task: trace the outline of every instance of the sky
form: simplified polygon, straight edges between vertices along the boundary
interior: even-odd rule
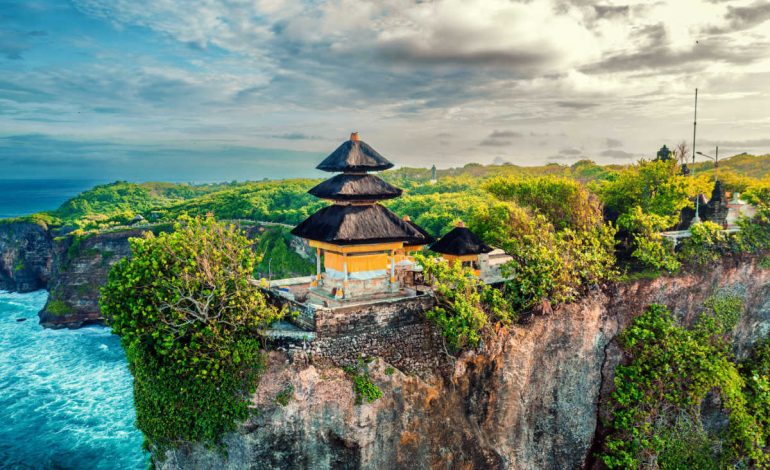
[[[722,155],[770,152],[770,1],[683,0],[627,2],[602,2],[547,0],[332,0],[327,2],[296,0],[0,0],[0,178],[63,178],[190,181],[211,181],[320,176],[312,167],[354,132],[397,165],[448,168],[468,163],[567,164],[586,158],[602,163],[629,163],[641,157],[652,157],[662,144],[692,143],[694,89],[699,88],[697,149],[710,154],[718,144]]]

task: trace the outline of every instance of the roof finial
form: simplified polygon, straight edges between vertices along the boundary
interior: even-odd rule
[[[358,142],[360,140],[359,137],[358,132],[352,132],[350,136],[350,140],[354,142]]]
[[[466,227],[465,226],[465,225],[463,221],[458,221],[457,225],[455,226],[462,228]]]

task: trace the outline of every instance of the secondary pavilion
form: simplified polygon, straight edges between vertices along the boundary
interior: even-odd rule
[[[492,252],[494,249],[483,242],[480,237],[465,226],[463,222],[459,222],[457,226],[443,236],[430,247],[431,251],[438,253],[451,264],[458,262],[473,269],[477,276],[480,275],[480,256]]]
[[[319,198],[330,200],[333,204],[321,209],[294,228],[291,233],[307,240],[310,246],[316,248],[316,275],[311,284],[311,293],[342,299],[358,298],[385,293],[399,292],[395,271],[398,257],[400,261],[408,258],[408,253],[431,243],[433,239],[421,228],[407,218],[403,219],[377,202],[398,197],[402,191],[370,173],[389,169],[394,165],[354,134],[316,167],[321,170],[341,173],[309,189],[309,193]]]

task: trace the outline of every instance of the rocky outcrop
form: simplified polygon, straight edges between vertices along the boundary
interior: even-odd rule
[[[129,238],[142,236],[143,230],[135,229],[93,235],[85,237],[68,237],[55,245],[55,262],[50,281],[47,286],[50,293],[47,303],[39,314],[41,325],[51,328],[77,328],[84,325],[103,321],[98,302],[100,289],[106,282],[110,268],[121,259],[130,255]]]
[[[31,222],[2,222],[0,226],[0,290],[27,292],[45,288],[49,281],[53,264],[53,238],[46,228]]]
[[[110,268],[121,259],[130,255],[129,238],[141,236],[146,231],[157,233],[171,229],[170,224],[158,224],[129,227],[102,232],[82,235],[54,232],[43,226],[30,222],[4,222],[0,223],[0,290],[28,292],[40,289],[48,289],[50,293],[47,303],[39,314],[41,325],[51,328],[75,328],[103,321],[98,305],[99,291],[106,281]],[[255,239],[264,231],[264,225],[257,223],[243,227],[248,238]]]
[[[576,469],[594,467],[595,439],[602,434],[599,413],[612,388],[613,373],[622,356],[615,337],[650,303],[668,304],[685,322],[692,322],[708,296],[723,289],[738,293],[746,300],[746,311],[734,332],[736,353],[744,354],[754,341],[770,333],[770,272],[748,261],[739,264],[731,262],[703,272],[627,283],[590,295],[581,302],[556,308],[550,314],[534,317],[528,322],[499,332],[496,339],[477,351],[467,352],[457,359],[448,358],[430,374],[407,374],[378,359],[370,365],[370,374],[384,396],[371,404],[356,405],[350,380],[343,371],[311,351],[272,352],[268,368],[253,399],[256,413],[225,439],[227,453],[194,446],[167,453],[158,468],[348,469],[445,468]],[[291,385],[294,397],[285,407],[275,403],[276,395]]]

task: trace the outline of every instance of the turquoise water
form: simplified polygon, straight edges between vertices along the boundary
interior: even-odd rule
[[[27,294],[0,293],[0,468],[113,469],[145,469],[148,457],[141,451],[142,435],[134,426],[135,414],[132,399],[132,383],[123,351],[117,338],[106,327],[91,327],[78,330],[46,330],[38,325],[37,313],[45,303],[47,296],[45,290]],[[26,318],[25,322],[18,322],[17,318]]]

